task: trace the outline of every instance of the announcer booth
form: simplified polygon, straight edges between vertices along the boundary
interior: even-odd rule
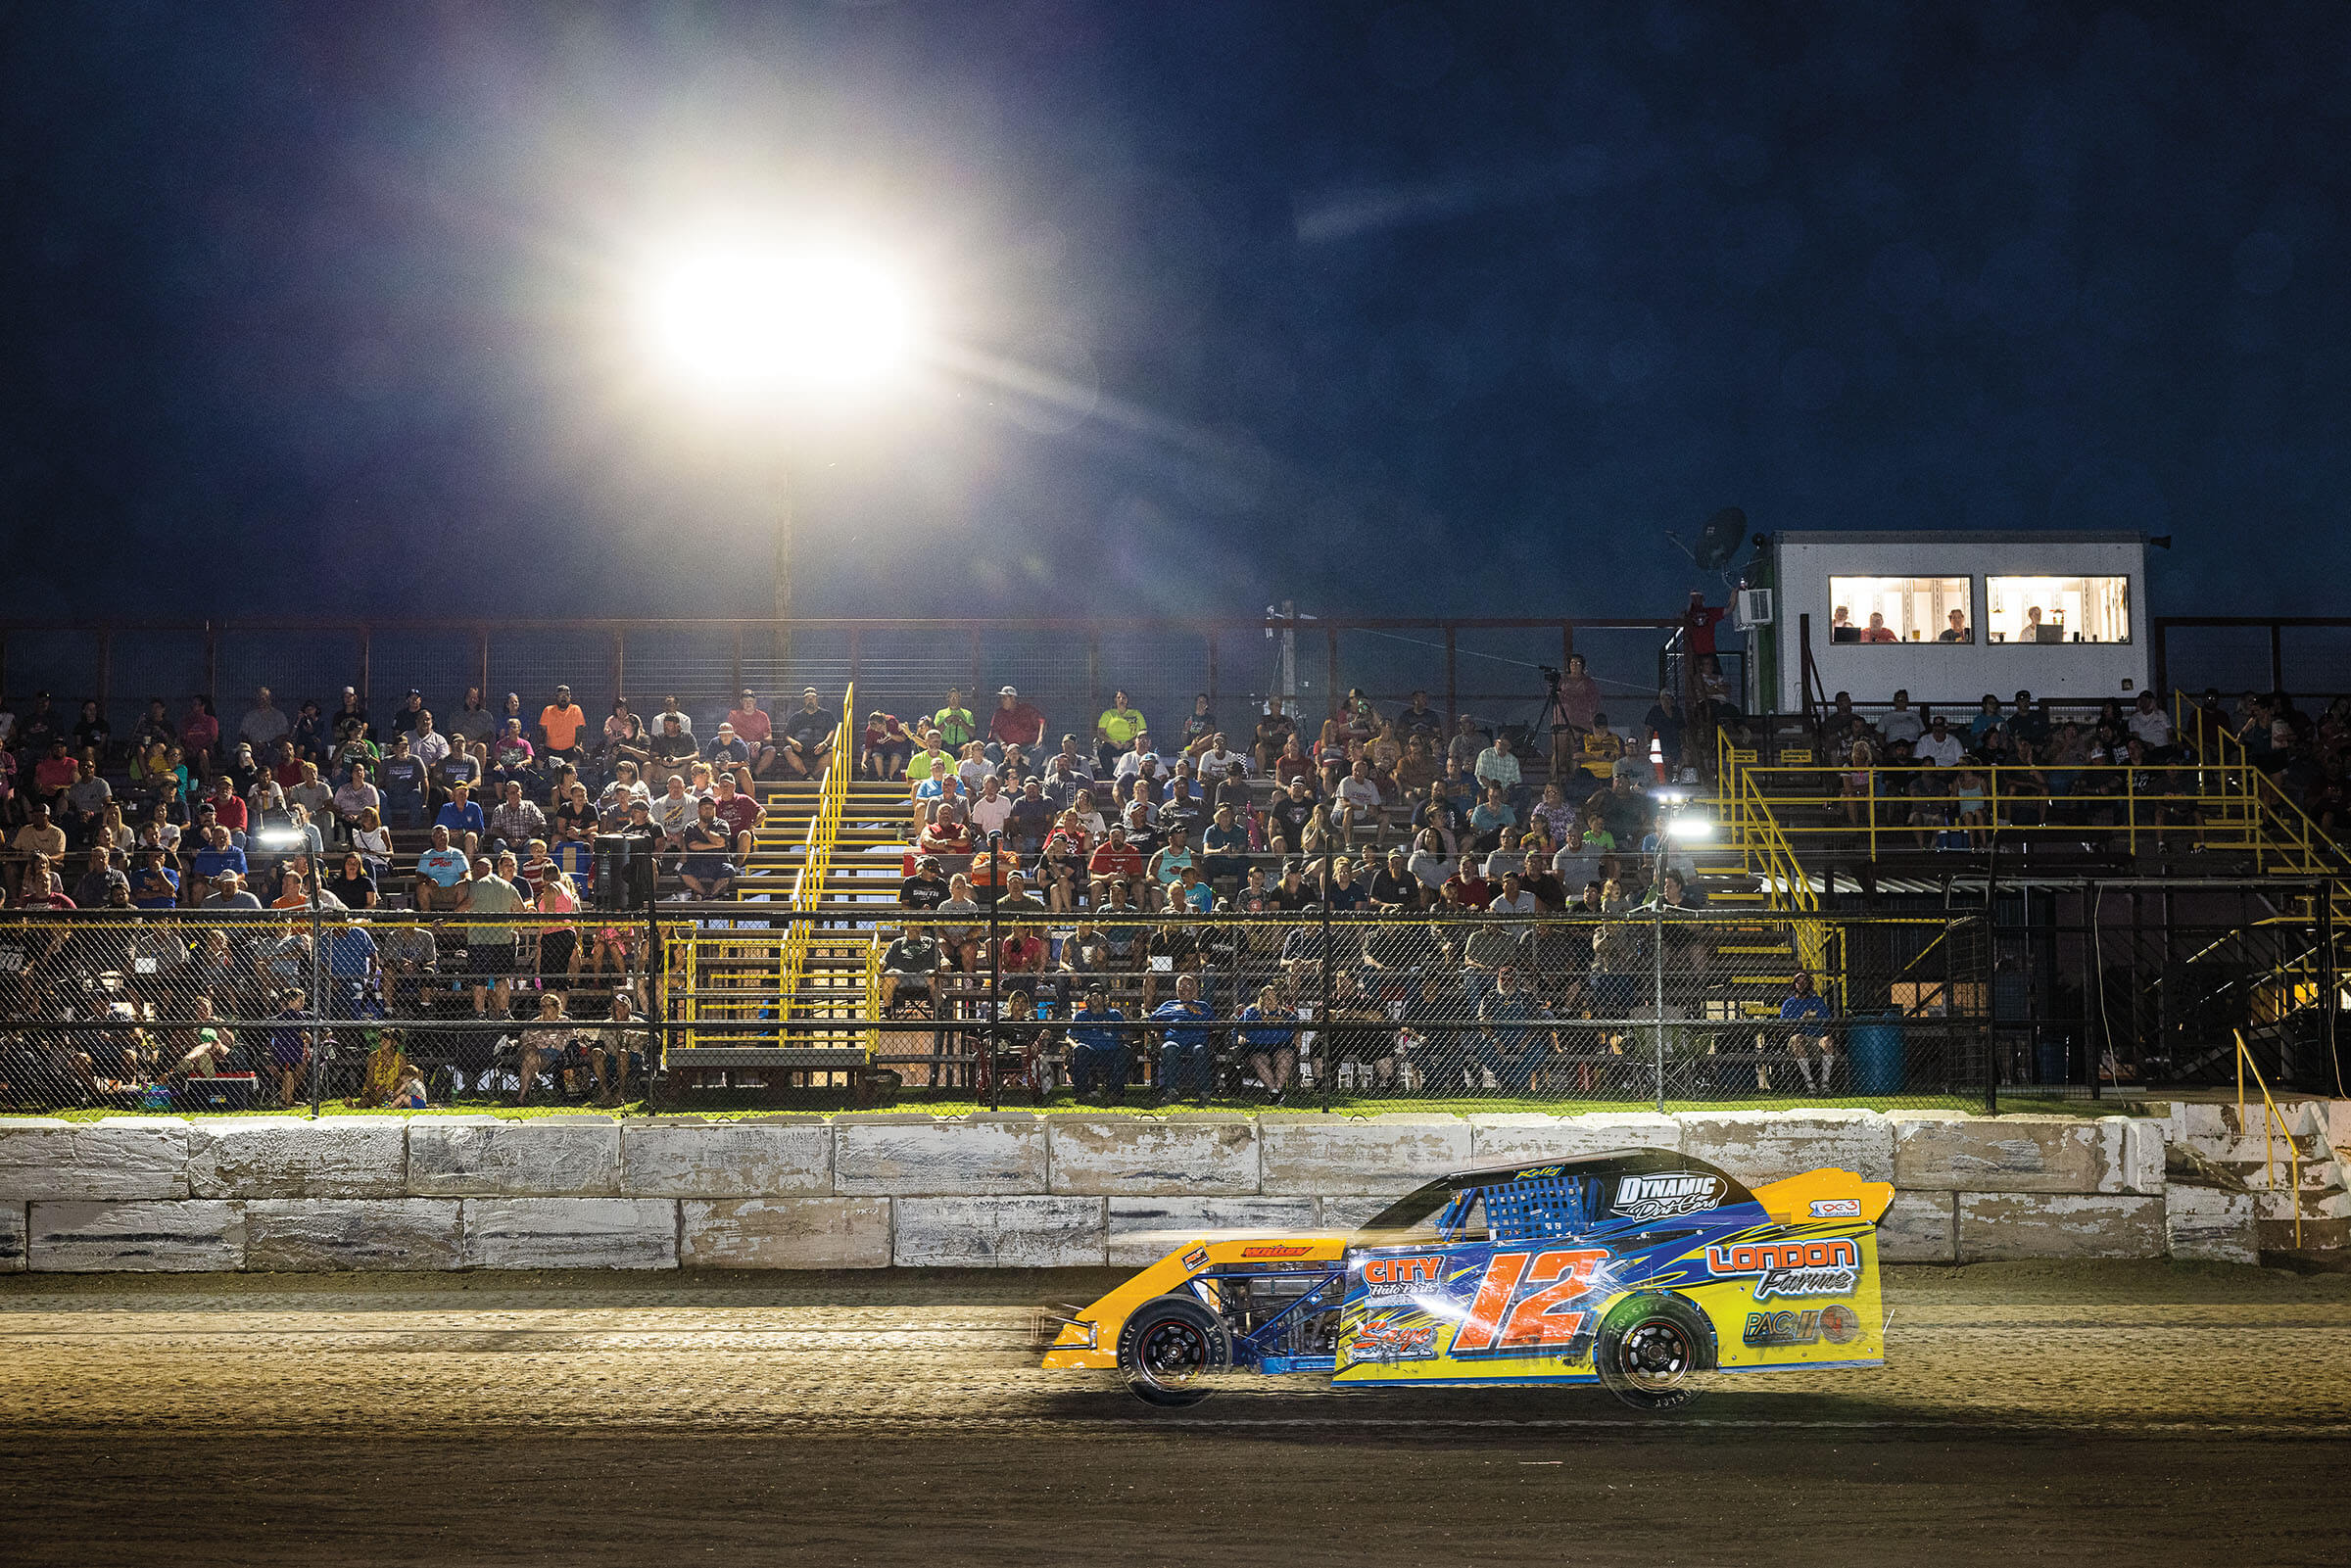
[[[1767,704],[1780,713],[1803,712],[1806,654],[1822,696],[1848,690],[1857,702],[1884,702],[1898,689],[1926,703],[1974,703],[1988,691],[2005,700],[2020,689],[2063,701],[2131,700],[2150,684],[2152,640],[2145,586],[2145,538],[2135,534],[2073,533],[1789,532],[1774,536],[1765,551],[1775,594],[1773,624],[1754,631],[1772,646]]]

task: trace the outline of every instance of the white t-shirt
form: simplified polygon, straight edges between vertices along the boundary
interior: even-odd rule
[[[1376,809],[1381,801],[1377,784],[1369,779],[1358,779],[1351,776],[1342,780],[1338,786],[1338,794],[1342,801],[1366,809]]]
[[[1000,793],[992,799],[983,795],[970,801],[969,813],[972,824],[983,833],[1002,832],[1011,814],[1013,801]]]
[[[1939,740],[1930,735],[1922,737],[1914,743],[1914,755],[1919,759],[1934,765],[1946,767],[1955,766],[1964,754],[1964,746],[1957,734],[1947,733]]]
[[[2128,725],[2132,735],[2152,748],[2170,746],[2175,736],[2169,716],[2159,708],[2152,711],[2135,711],[2129,716]]]
[[[1245,775],[1249,772],[1249,758],[1244,754],[1227,750],[1212,750],[1202,754],[1199,760],[1202,776],[1212,778],[1220,777],[1237,768]]]
[[[1889,743],[1898,740],[1909,740],[1915,742],[1924,732],[1924,727],[1915,709],[1905,708],[1887,712],[1878,720],[1878,728]]]

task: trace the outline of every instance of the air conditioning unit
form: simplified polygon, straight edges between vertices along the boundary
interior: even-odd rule
[[[1732,619],[1734,627],[1743,631],[1770,625],[1774,619],[1773,593],[1770,589],[1750,589],[1738,591],[1733,596]]]

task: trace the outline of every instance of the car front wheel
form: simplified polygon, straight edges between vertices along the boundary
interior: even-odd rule
[[[1147,1302],[1130,1313],[1121,1331],[1117,1359],[1132,1393],[1147,1402],[1167,1408],[1194,1404],[1207,1396],[1206,1379],[1226,1369],[1230,1362],[1229,1339],[1219,1316],[1195,1298],[1172,1294]]]

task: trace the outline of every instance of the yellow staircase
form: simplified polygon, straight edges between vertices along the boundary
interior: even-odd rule
[[[760,785],[764,814],[736,888],[746,919],[698,921],[671,927],[669,966],[677,1016],[689,1025],[666,1057],[672,1079],[744,1087],[861,1085],[872,1052],[870,1033],[853,1022],[863,1011],[868,933],[840,931],[824,917],[845,911],[842,889],[858,884],[864,869],[856,863],[873,831],[863,826],[875,789],[852,782],[857,754],[854,686],[845,692],[828,767],[818,781],[766,781]],[[894,901],[897,860],[889,859],[888,892]],[[852,799],[859,805],[855,827],[843,834]]]

